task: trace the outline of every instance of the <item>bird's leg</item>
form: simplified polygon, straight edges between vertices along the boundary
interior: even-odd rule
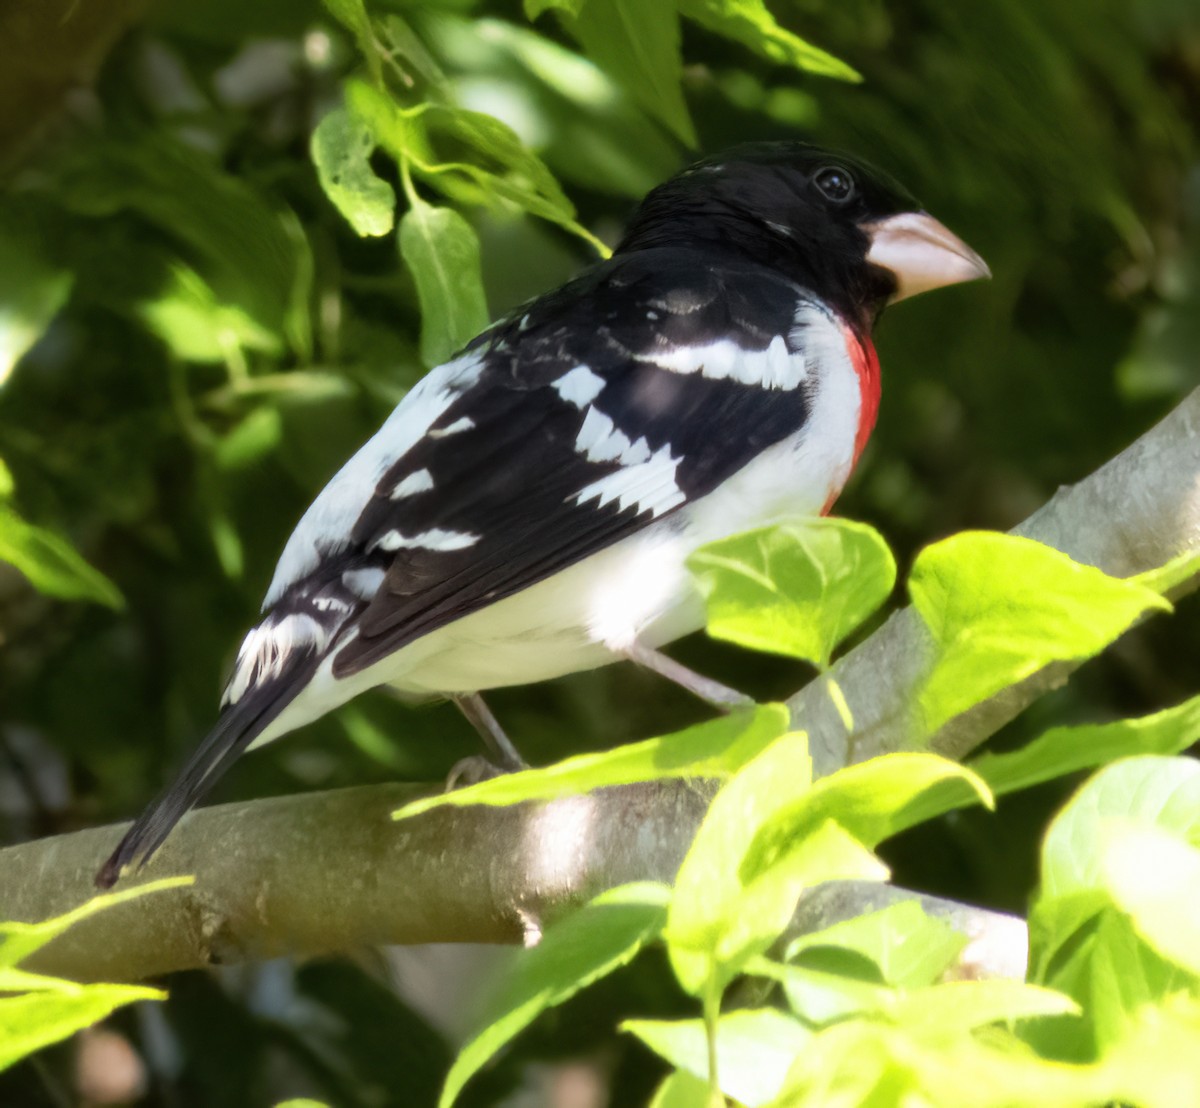
[[[494,767],[503,772],[514,772],[528,767],[479,694],[473,693],[453,696],[452,700],[481,737],[492,756]]]
[[[697,673],[666,655],[642,644],[635,642],[622,653],[631,661],[662,676],[715,707],[724,712],[752,706],[755,702],[751,698],[712,679]]]

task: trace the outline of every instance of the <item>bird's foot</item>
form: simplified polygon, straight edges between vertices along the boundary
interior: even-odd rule
[[[453,701],[483,740],[491,754],[490,764],[493,768],[492,777],[504,772],[514,772],[528,767],[479,694],[475,693],[453,696]]]
[[[726,713],[755,706],[755,701],[750,697],[703,675],[697,673],[666,655],[658,651],[636,642],[624,651],[627,659],[671,681],[721,711]]]
[[[498,766],[484,755],[477,754],[464,757],[453,764],[448,774],[442,792],[447,793],[502,776],[512,771],[503,767]]]

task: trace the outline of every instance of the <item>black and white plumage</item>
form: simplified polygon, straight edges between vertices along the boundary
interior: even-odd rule
[[[216,726],[172,786],[134,825],[97,879],[110,886],[128,863],[147,858],[236,755],[314,720],[367,688],[387,683],[410,695],[468,695],[487,688],[542,680],[650,650],[702,626],[703,608],[683,566],[689,553],[711,540],[790,516],[823,512],[843,487],[874,423],[879,385],[870,329],[885,302],[987,273],[982,261],[889,179],[854,160],[797,143],[751,145],[696,165],[649,195],[611,259],[492,327],[412,389],[382,427],[323,489],[288,540],[264,603],[265,617],[242,644]]]

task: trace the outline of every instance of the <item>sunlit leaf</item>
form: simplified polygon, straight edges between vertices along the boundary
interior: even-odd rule
[[[928,915],[916,900],[898,902],[880,910],[837,923],[793,940],[787,951],[787,960],[802,959],[805,951],[830,947],[849,951],[866,958],[877,967],[883,982],[896,987],[913,987],[933,984],[952,963],[968,941],[966,936],[938,918]]]
[[[1048,899],[1105,888],[1100,840],[1103,826],[1119,819],[1122,823],[1162,829],[1189,844],[1200,844],[1200,762],[1185,758],[1144,756],[1123,760],[1106,767],[1086,782],[1050,825],[1042,845],[1042,897]]]
[[[896,564],[885,542],[873,528],[852,521],[826,518],[791,522],[740,534],[705,546],[688,559],[688,567],[696,577],[706,602],[708,631],[712,636],[754,649],[794,656],[825,668],[835,648],[885,601],[895,584]]]
[[[157,130],[135,141],[110,138],[101,145],[79,148],[78,159],[62,182],[63,196],[71,209],[90,216],[106,216],[130,210],[186,250],[190,265],[207,285],[218,303],[238,309],[265,333],[284,336],[289,347],[305,358],[310,355],[312,339],[308,311],[313,269],[309,243],[293,213],[272,203],[248,182],[223,171],[211,158]]]
[[[769,865],[749,866],[746,855],[758,831],[776,812],[804,793],[812,774],[805,736],[795,733],[778,739],[737,773],[715,798],[677,874],[667,927],[668,953],[682,986],[698,996],[725,987],[752,957],[767,948],[789,924],[801,891],[823,881],[842,878],[883,879],[887,868],[834,822],[821,823],[794,837]]]
[[[1107,1050],[1121,1043],[1137,1024],[1139,1012],[1172,996],[1197,988],[1197,976],[1159,954],[1138,932],[1129,916],[1114,908],[1106,908],[1098,917],[1095,932],[1088,943],[1080,944],[1086,955],[1080,977],[1073,983],[1067,974],[1058,986],[1071,993],[1084,1005],[1089,1038],[1087,1049]]]
[[[376,146],[371,131],[358,117],[344,109],[335,109],[325,115],[312,133],[310,149],[321,185],[329,198],[359,235],[382,236],[392,230],[396,198],[392,186],[376,175],[370,164],[370,156]]]
[[[1200,739],[1200,699],[1199,695],[1173,708],[1144,717],[1101,724],[1053,728],[1015,751],[1001,754],[985,753],[968,763],[988,784],[996,795],[1014,792],[1069,773],[1106,764],[1121,758],[1142,754],[1178,754]]]
[[[170,267],[167,282],[156,297],[142,301],[137,307],[138,314],[150,331],[155,334],[181,359],[197,362],[224,362],[243,348],[277,354],[281,348],[280,338],[275,332],[264,327],[239,306],[222,301],[199,273],[185,265],[175,264]]]
[[[515,962],[501,992],[490,1003],[480,1029],[463,1047],[447,1077],[438,1105],[451,1105],[471,1076],[543,1011],[563,1002],[581,989],[630,961],[646,942],[652,940],[662,927],[668,893],[666,886],[644,883],[618,887],[603,893],[546,931],[538,945],[528,950]]]
[[[0,1070],[7,1068],[20,1059],[83,1028],[90,1026],[119,1007],[140,1000],[163,1000],[166,994],[157,989],[125,985],[92,984],[74,994],[46,991],[0,998]]]
[[[21,226],[15,214],[0,214],[0,387],[4,384],[19,360],[39,338],[67,299],[73,282],[73,275],[48,259],[39,247],[35,229]]]
[[[808,791],[779,806],[760,828],[746,863],[750,870],[764,869],[789,850],[797,839],[827,820],[833,820],[870,848],[901,831],[953,809],[976,802],[991,803],[991,796],[982,780],[966,768],[933,754],[887,754],[843,769],[817,780]]]
[[[646,1108],[709,1108],[711,1098],[708,1081],[685,1071],[675,1070],[659,1085]]]
[[[78,984],[20,970],[17,965],[80,921],[112,907],[160,891],[192,884],[194,878],[184,877],[156,881],[116,893],[97,896],[64,915],[36,923],[0,922],[0,992],[16,994],[0,996],[0,1069],[107,1016],[118,1007],[139,1000],[162,1000],[166,995],[157,989],[118,984]]]
[[[727,1096],[750,1108],[768,1103],[777,1095],[796,1056],[812,1035],[798,1020],[768,1007],[755,1010],[737,1011],[720,1016],[717,1025],[717,1056],[720,1087]],[[707,1078],[708,1065],[706,1028],[701,1019],[670,1021],[634,1019],[623,1022],[621,1029],[636,1036],[651,1049],[678,1069],[699,1078]]]
[[[1101,841],[1101,868],[1104,884],[1117,906],[1129,915],[1136,929],[1156,951],[1200,978],[1200,849],[1181,839],[1179,835],[1153,827],[1122,826],[1118,825],[1109,828]]]
[[[921,693],[920,703],[926,729],[933,732],[956,715],[1057,660],[1082,659],[1098,653],[1148,611],[1171,609],[1159,595],[1133,581],[1120,581],[1033,540],[987,532],[964,532],[926,548],[919,554],[909,580],[909,592],[937,647],[936,664]]]
[[[732,713],[663,737],[619,746],[611,750],[568,758],[549,767],[512,773],[439,795],[418,799],[398,811],[395,818],[407,818],[437,806],[479,804],[508,805],[533,800],[549,800],[598,788],[668,778],[727,778],[787,730],[791,717],[783,705],[759,705],[751,712]]]

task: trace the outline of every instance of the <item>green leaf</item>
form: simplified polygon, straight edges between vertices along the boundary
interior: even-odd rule
[[[996,796],[1017,791],[1066,774],[1109,763],[1121,758],[1142,754],[1178,754],[1200,739],[1200,695],[1181,704],[1149,716],[1103,724],[1053,728],[1018,750],[1003,754],[984,753],[967,764],[985,780]]]
[[[1088,1034],[1095,1048],[1103,1052],[1122,1042],[1137,1025],[1139,1012],[1181,992],[1198,988],[1196,976],[1155,952],[1135,929],[1129,915],[1109,907],[1100,913],[1094,935],[1086,947],[1086,956],[1080,976],[1069,984],[1055,984],[1080,1000],[1085,1008]]]
[[[769,1103],[777,1096],[796,1056],[811,1038],[811,1033],[797,1020],[772,1008],[731,1012],[721,1016],[717,1023],[717,1068],[722,1092],[748,1108]],[[652,1050],[680,1070],[697,1078],[706,1078],[708,1070],[707,1037],[704,1021],[699,1019],[672,1021],[633,1019],[621,1023],[621,1029],[636,1036]]]
[[[1200,574],[1200,551],[1193,550],[1182,553],[1161,567],[1136,575],[1132,580],[1157,593],[1165,595],[1191,581]]]
[[[1158,595],[1134,581],[1120,581],[1033,540],[986,532],[965,532],[928,547],[919,554],[908,583],[913,603],[932,635],[938,651],[936,664],[919,697],[926,730],[930,732],[997,692],[1036,673],[1051,661],[1084,659],[1098,653],[1149,610],[1170,610],[1170,605]]]
[[[895,562],[883,538],[869,526],[846,520],[824,518],[790,522],[745,533],[707,545],[687,559],[706,602],[708,634],[752,649],[798,657],[825,669],[835,648],[885,601],[895,585]]]
[[[254,408],[235,426],[217,442],[214,451],[214,459],[221,469],[231,472],[238,472],[258,463],[278,449],[283,441],[283,419],[278,406],[264,404]]]
[[[181,263],[171,263],[165,285],[156,296],[140,301],[135,310],[148,329],[165,343],[176,356],[184,360],[203,363],[225,362],[245,348],[277,354],[281,347],[278,335],[265,328],[238,305],[222,301],[200,273]]]
[[[1122,993],[1137,997],[1171,983],[1157,961],[1161,956],[1194,973],[1196,956],[1183,947],[1194,931],[1196,847],[1200,842],[1200,765],[1191,759],[1143,756],[1114,763],[1088,780],[1050,825],[1042,845],[1042,882],[1030,917],[1031,977],[1070,992],[1094,1010],[1095,1035],[1100,1038],[1125,1025],[1134,1013],[1120,1008]],[[1109,912],[1124,911],[1141,939],[1131,938],[1104,917]],[[1131,977],[1119,990],[1111,985],[1114,962],[1117,974]],[[1139,942],[1149,944],[1139,953]]]
[[[846,972],[832,972],[801,965],[783,964],[764,958],[757,958],[748,963],[746,970],[754,975],[779,982],[783,987],[790,1009],[809,1025],[817,1027],[856,1016],[886,1013],[899,995],[889,987]]]
[[[571,16],[578,16],[586,0],[524,0],[524,9],[527,19],[532,22],[545,12],[551,10],[560,10]]]
[[[779,806],[763,824],[747,857],[746,867],[754,871],[764,870],[789,851],[796,840],[827,820],[834,820],[860,842],[871,848],[901,831],[953,809],[979,801],[991,806],[991,796],[982,780],[966,768],[934,754],[900,753],[881,756],[840,770],[815,782],[810,790],[798,798]]]
[[[698,996],[723,987],[739,973],[748,960],[769,946],[790,923],[800,892],[815,883],[838,878],[883,879],[887,870],[855,840],[833,822],[810,827],[807,835],[799,835],[767,866],[748,868],[745,855],[761,825],[805,788],[811,779],[811,763],[804,734],[784,735],[739,771],[715,798],[677,875],[667,926],[668,953],[682,987]]]
[[[802,70],[849,81],[861,81],[860,75],[847,64],[780,26],[761,0],[681,0],[679,7],[680,13],[716,33],[740,42],[769,60]]]
[[[41,336],[67,299],[73,283],[73,276],[48,260],[35,228],[22,225],[17,216],[12,212],[0,214],[0,388],[4,384],[20,359]]]
[[[537,217],[551,221],[590,243],[603,258],[612,252],[574,218],[574,209],[543,162],[523,146],[508,127],[492,117],[442,104],[427,103],[406,110],[377,89],[353,79],[346,86],[346,101],[356,115],[368,124],[377,142],[426,182],[455,201],[493,207],[498,200],[506,201]],[[459,145],[466,142],[493,161],[497,172],[469,162],[440,160],[432,144],[431,132],[449,133]]]
[[[691,1073],[677,1070],[672,1072],[659,1086],[649,1103],[648,1108],[710,1108],[710,1090],[707,1080],[698,1077]]]
[[[396,811],[395,818],[408,818],[435,807],[477,804],[508,805],[534,800],[545,801],[598,788],[668,778],[728,778],[790,727],[790,715],[784,705],[759,705],[751,712],[736,712],[660,738],[620,746],[612,750],[572,757],[545,768],[511,773],[447,793],[419,799]]]
[[[568,27],[590,57],[624,87],[643,108],[663,123],[688,146],[695,147],[698,141],[681,89],[682,66],[679,17],[674,0],[604,0],[598,3],[586,3],[576,18],[567,20]]]
[[[115,609],[123,609],[125,601],[117,587],[106,577],[90,565],[62,538],[51,531],[31,524],[21,518],[9,503],[0,503],[0,561],[7,562],[19,570],[39,592],[63,599],[93,601]]]
[[[369,163],[375,144],[371,130],[362,120],[347,110],[339,108],[327,113],[313,131],[310,149],[321,186],[331,201],[360,236],[381,236],[393,228],[396,199],[392,186],[377,176]]]
[[[489,114],[439,104],[430,109],[425,118],[431,130],[448,134],[457,140],[466,143],[491,160],[503,171],[502,178],[508,197],[515,200],[527,210],[561,222],[573,220],[575,208],[551,172],[540,158],[525,146],[517,135],[507,124]]]
[[[424,106],[406,110],[385,93],[363,81],[350,78],[345,84],[345,101],[350,112],[367,125],[376,142],[398,161],[408,160],[417,165],[434,165],[437,160],[430,145],[423,117],[427,110]]]
[[[1200,844],[1200,764],[1190,759],[1145,756],[1119,761],[1099,772],[1083,785],[1050,825],[1042,845],[1042,900],[1106,889],[1100,845],[1104,826],[1118,820],[1120,826],[1138,825],[1168,831],[1187,844]]]
[[[121,211],[133,212],[182,247],[189,266],[198,273],[219,303],[236,307],[264,334],[280,337],[304,360],[311,355],[312,338],[308,310],[314,265],[309,244],[294,214],[273,204],[243,180],[221,170],[210,157],[157,131],[139,141],[123,141],[110,137],[98,145],[80,149],[70,172],[63,175],[62,194],[69,207],[85,215],[105,217]]]
[[[193,877],[163,879],[117,893],[97,896],[72,911],[46,921],[34,923],[0,922],[0,991],[19,994],[0,997],[0,1071],[37,1050],[99,1021],[118,1007],[139,1000],[161,1000],[166,996],[161,991],[144,987],[106,984],[79,984],[17,969],[17,965],[81,920],[112,907],[158,891],[193,884]]]
[[[629,962],[644,944],[655,938],[662,928],[669,891],[665,886],[647,882],[610,889],[547,930],[536,947],[524,952],[498,995],[489,1006],[481,1029],[464,1045],[450,1070],[439,1101],[440,1108],[452,1104],[470,1077],[543,1011],[565,1001],[581,989]]]
[[[140,1000],[163,1000],[167,994],[155,989],[124,985],[95,984],[82,987],[77,994],[45,991],[12,997],[0,997],[0,1070],[4,1070],[22,1058],[52,1043],[59,1041],[107,1016],[118,1007]]]
[[[324,6],[337,20],[353,34],[357,45],[362,54],[372,79],[376,85],[382,85],[381,59],[375,41],[370,19],[362,0],[323,0]]]
[[[1195,995],[1178,994],[1157,1005],[1147,1006],[1138,1011],[1132,1029],[1104,1055],[1102,1069],[1108,1095],[1094,1097],[1093,1103],[1137,1104],[1139,1108],[1173,1108],[1200,1103],[1200,1067],[1197,1063],[1196,1050],[1200,1037],[1200,1002]]]
[[[422,319],[420,346],[422,359],[429,367],[446,361],[488,325],[488,315],[481,273],[479,240],[474,230],[461,215],[452,209],[431,206],[413,196],[413,205],[399,223],[399,248],[416,284]]]
[[[743,877],[745,884],[740,894],[725,904],[721,933],[712,953],[716,972],[709,977],[725,984],[742,971],[752,959],[772,945],[791,923],[800,894],[806,889],[828,881],[840,880],[883,881],[889,876],[887,867],[860,843],[831,820],[810,832],[768,868]],[[675,958],[677,970],[684,960]]]
[[[966,936],[938,918],[928,915],[918,901],[902,901],[875,912],[849,919],[797,938],[788,946],[786,961],[803,960],[805,952],[831,947],[852,952],[871,961],[878,969],[882,980],[890,986],[910,988],[934,984],[953,962],[968,941]]]
[[[990,1024],[1031,1018],[1078,1014],[1079,1007],[1070,997],[1051,989],[1009,980],[955,981],[909,989],[892,988],[844,975],[809,969],[803,966],[784,965],[759,959],[751,967],[754,972],[784,983],[792,1009],[809,1022],[820,1025],[865,1014],[881,1017],[919,1038],[972,1030]]]
[[[1110,826],[1102,838],[1100,863],[1104,884],[1117,906],[1129,915],[1135,928],[1158,953],[1200,978],[1200,850],[1184,841],[1176,834],[1154,827]]]
[[[973,981],[953,981],[903,992],[889,1011],[889,1019],[916,1036],[934,1035],[947,1029],[970,1030],[990,1024],[1026,1019],[1078,1014],[1080,1008],[1071,998],[1054,990],[1017,981],[997,979]]]

